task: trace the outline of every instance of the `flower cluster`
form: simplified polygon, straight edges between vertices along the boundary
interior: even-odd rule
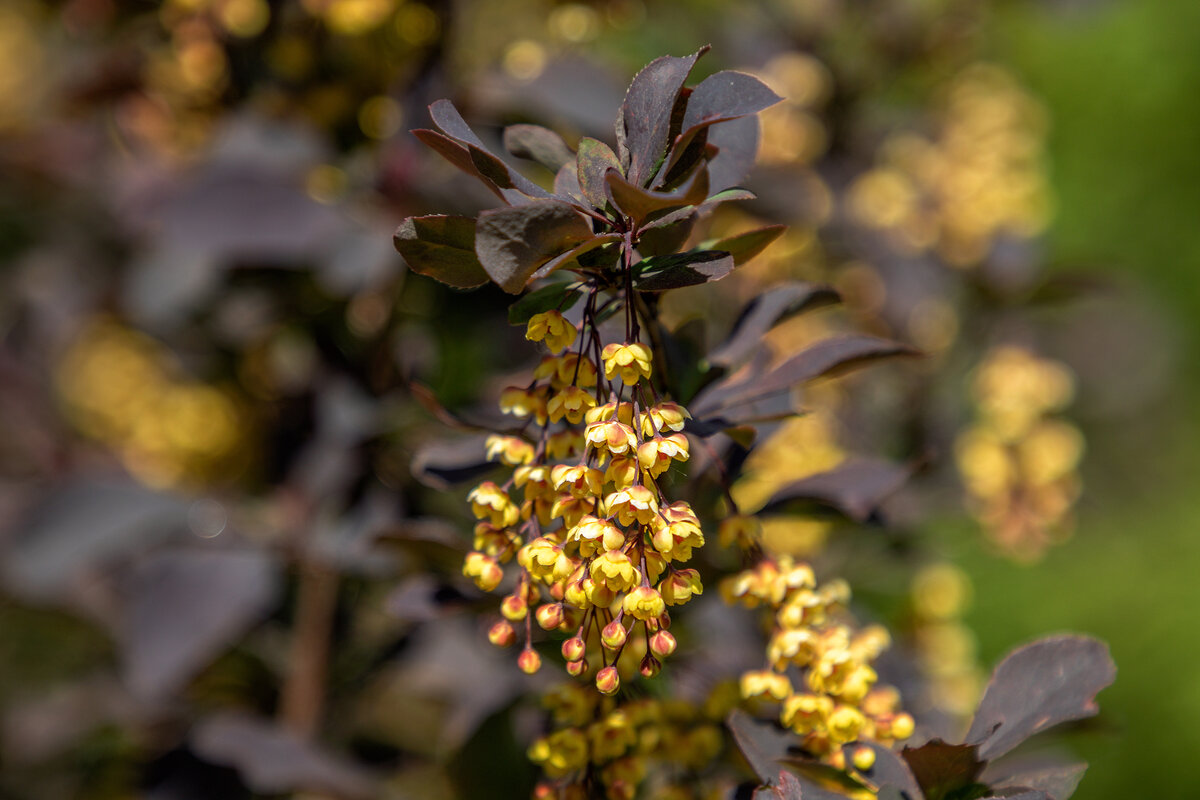
[[[722,581],[721,592],[727,602],[768,608],[774,613],[773,628],[767,647],[765,669],[743,673],[739,684],[744,699],[780,705],[779,721],[802,737],[803,749],[837,769],[850,769],[843,746],[868,739],[887,744],[911,736],[914,724],[911,715],[898,711],[899,695],[892,687],[875,687],[878,677],[872,663],[891,641],[885,629],[876,625],[854,631],[839,612],[849,600],[849,586],[841,580],[818,585],[811,567],[785,556],[762,558],[755,566]],[[852,767],[861,770],[870,769],[875,757],[870,747],[860,747],[851,751]],[[728,526],[752,527],[752,518],[742,517],[725,521]]]
[[[665,772],[648,768],[654,761],[695,772],[710,764],[723,749],[723,735],[719,724],[730,709],[732,699],[720,684],[701,706],[680,700],[641,699],[620,704],[613,698],[601,696],[577,684],[564,684],[548,692],[543,699],[555,723],[555,730],[535,740],[528,751],[531,760],[540,766],[548,779],[538,785],[533,798],[581,798],[600,795],[610,800],[633,800],[648,775]],[[654,797],[673,797],[680,788],[662,784],[654,786]],[[588,795],[588,784],[599,790]]]
[[[1077,427],[1050,415],[1068,405],[1073,393],[1073,379],[1064,365],[1013,346],[1002,346],[992,351],[977,368],[972,387],[977,414],[976,422],[961,433],[956,443],[957,463],[967,489],[972,513],[980,520],[992,541],[1010,556],[1028,560],[1039,558],[1049,544],[1070,534],[1072,509],[1081,489],[1077,469],[1085,441]]]
[[[960,569],[949,562],[936,562],[922,568],[912,579],[910,592],[911,614],[911,641],[920,667],[927,679],[928,706],[965,722],[976,707],[984,678],[977,657],[977,643],[975,635],[962,619],[970,604],[972,589],[970,578]]]
[[[536,435],[492,435],[487,442],[487,456],[514,469],[504,486],[485,480],[467,495],[477,519],[474,548],[467,556],[462,571],[486,592],[495,590],[504,582],[506,565],[515,560],[515,586],[501,602],[502,619],[491,628],[489,639],[503,647],[525,638],[518,664],[527,672],[536,672],[542,660],[533,647],[533,625],[567,634],[560,647],[570,675],[592,675],[600,692],[615,693],[622,679],[622,654],[641,652],[638,669],[647,678],[659,672],[661,661],[676,650],[667,607],[683,604],[703,590],[697,570],[680,567],[705,540],[698,519],[686,502],[669,502],[656,483],[666,470],[689,458],[689,442],[682,430],[689,413],[679,405],[658,400],[652,382],[651,349],[636,341],[604,345],[585,312],[584,335],[559,312],[554,309],[534,315],[527,324],[527,339],[544,342],[553,354],[541,361],[529,386],[504,390],[500,403],[502,411],[526,422],[523,431],[536,430]]]

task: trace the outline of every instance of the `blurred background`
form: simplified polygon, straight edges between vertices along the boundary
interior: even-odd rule
[[[459,294],[406,271],[389,238],[400,218],[417,213],[475,213],[490,197],[411,138],[433,100],[449,96],[490,143],[505,124],[528,122],[612,141],[612,119],[630,77],[652,58],[713,45],[694,78],[725,67],[754,72],[787,99],[763,116],[759,165],[745,183],[759,198],[711,220],[717,233],[783,221],[791,232],[725,284],[682,291],[663,310],[674,326],[709,320],[697,342],[718,342],[743,302],[786,277],[833,284],[845,307],[799,318],[771,344],[785,352],[833,329],[864,329],[921,347],[924,360],[813,388],[803,400],[815,413],[765,432],[737,489],[741,505],[762,504],[774,486],[866,452],[923,466],[869,525],[810,520],[767,525],[770,542],[849,578],[865,614],[889,623],[930,684],[917,710],[955,718],[969,712],[988,668],[1015,645],[1056,630],[1086,632],[1108,641],[1120,671],[1096,721],[1057,740],[1092,764],[1077,798],[1195,797],[1200,781],[1180,770],[1200,744],[1198,475],[1200,471],[1200,192],[1200,104],[1200,6],[1163,0],[594,0],[427,0],[6,0],[0,12],[0,798],[521,797],[532,779],[523,751],[538,708],[526,679],[483,643],[476,594],[456,576],[470,523],[452,465],[470,462],[478,441],[447,438],[449,412],[485,407],[535,357],[503,317],[507,298],[494,288]]]

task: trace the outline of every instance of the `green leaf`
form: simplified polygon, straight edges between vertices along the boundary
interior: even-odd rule
[[[574,156],[570,149],[558,134],[544,127],[526,124],[518,124],[506,128],[503,135],[504,146],[514,156],[537,162],[553,172],[557,172],[563,166],[573,160]]]
[[[534,315],[552,310],[565,311],[574,306],[583,294],[582,290],[583,284],[579,282],[566,283],[558,282],[530,292],[510,306],[508,312],[508,322],[513,325],[525,325]]]
[[[535,271],[549,261],[593,237],[590,223],[573,206],[555,199],[534,200],[524,205],[489,210],[481,213],[476,224],[475,250],[483,269],[502,289],[512,294],[519,294]]]
[[[645,259],[635,267],[634,288],[640,291],[662,291],[719,280],[735,268],[733,260],[729,254],[721,251],[690,251],[679,254]]]
[[[619,174],[621,170],[620,162],[609,146],[595,139],[584,137],[580,140],[577,158],[577,177],[582,194],[595,209],[604,209],[608,201],[608,196],[605,186],[605,174],[610,169]]]
[[[469,217],[441,215],[405,218],[394,234],[394,245],[414,272],[431,277],[456,288],[474,288],[488,282],[489,277],[474,252],[476,221]]]
[[[702,243],[700,248],[722,250],[728,252],[733,256],[736,266],[740,266],[748,261],[763,251],[787,229],[785,225],[771,225],[714,241]]]
[[[708,179],[707,170],[702,163],[692,177],[676,190],[668,192],[661,192],[646,190],[621,176],[619,172],[611,169],[606,172],[605,179],[614,204],[620,212],[632,218],[635,225],[639,226],[654,213],[671,209],[696,205],[703,202],[708,197]]]

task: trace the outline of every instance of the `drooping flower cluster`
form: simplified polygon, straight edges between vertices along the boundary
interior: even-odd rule
[[[780,722],[801,736],[804,750],[838,769],[848,769],[844,746],[869,739],[886,744],[912,735],[913,717],[898,710],[899,695],[892,687],[875,687],[878,677],[872,663],[891,641],[887,631],[879,625],[854,630],[840,612],[850,598],[849,586],[843,581],[831,581],[818,586],[811,566],[786,556],[764,557],[754,566],[722,581],[721,592],[727,602],[769,608],[774,614],[773,627],[767,647],[765,669],[743,673],[739,686],[744,699],[780,704]],[[851,751],[853,768],[868,770],[875,759],[870,748],[860,747]],[[730,517],[722,526],[742,532],[753,529],[755,521],[749,517]]]
[[[522,435],[492,435],[486,443],[488,457],[513,468],[512,476],[503,486],[486,480],[467,495],[477,519],[474,550],[467,555],[463,570],[483,591],[494,591],[504,581],[506,565],[515,560],[515,586],[500,604],[504,619],[493,625],[488,638],[503,647],[525,638],[518,664],[527,672],[536,672],[542,660],[533,647],[533,618],[541,629],[569,634],[560,647],[570,675],[593,675],[600,692],[615,693],[621,681],[619,661],[631,641],[639,641],[641,674],[652,677],[676,646],[667,609],[703,592],[697,570],[680,567],[704,541],[699,521],[687,502],[668,502],[656,482],[674,464],[689,459],[689,443],[682,431],[688,412],[676,403],[658,400],[652,380],[652,351],[636,340],[602,347],[591,317],[594,293],[584,317],[584,335],[556,309],[536,314],[528,322],[526,338],[544,342],[553,354],[541,361],[529,386],[504,390],[500,403],[503,412],[526,421]]]
[[[695,772],[710,764],[722,750],[723,734],[719,724],[731,708],[730,699],[720,684],[701,706],[684,701],[646,698],[624,703],[601,696],[577,684],[563,684],[544,695],[543,702],[550,710],[556,729],[534,741],[528,751],[531,760],[542,768],[548,780],[539,784],[533,798],[580,798],[600,795],[610,800],[632,800],[649,774],[661,775],[666,771],[649,769],[656,762]],[[661,782],[654,786],[653,797],[673,798],[678,788]],[[588,783],[599,789],[598,793],[588,794]],[[571,780],[587,774],[587,780]]]
[[[1071,511],[1081,489],[1077,469],[1084,447],[1083,436],[1074,425],[1051,416],[1069,403],[1073,393],[1073,378],[1063,364],[1036,356],[1020,347],[1004,346],[993,350],[976,369],[972,391],[978,419],[961,433],[956,443],[957,463],[967,489],[971,511],[983,525],[990,539],[1009,556],[1026,560],[1038,559],[1050,543],[1068,537],[1072,527]]]

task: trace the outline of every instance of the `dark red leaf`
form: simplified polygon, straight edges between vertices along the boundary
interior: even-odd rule
[[[547,262],[533,273],[531,278],[536,279],[545,277],[558,269],[570,267],[573,263],[576,267],[580,266],[581,257],[602,246],[620,241],[622,237],[618,234],[603,234],[594,236],[581,244],[576,246]]]
[[[558,134],[544,127],[526,124],[518,124],[506,128],[503,135],[504,146],[514,156],[537,162],[554,173],[573,160],[574,154]]]
[[[515,205],[527,202],[527,198],[549,198],[551,194],[504,163],[501,159],[482,148],[470,144],[468,148],[471,159],[479,174],[500,188],[509,202]],[[512,191],[519,192],[522,197],[514,197]]]
[[[772,783],[780,773],[779,761],[798,752],[799,740],[792,732],[783,729],[774,723],[757,720],[742,710],[734,710],[725,721],[732,734],[735,742],[753,770],[764,783]]]
[[[779,321],[804,310],[839,301],[839,295],[830,287],[798,281],[794,281],[776,287],[757,297],[743,310],[730,335],[707,359],[711,364],[724,367],[729,367],[742,361],[762,345],[763,336]]]
[[[978,748],[967,744],[957,745],[949,744],[939,739],[934,739],[917,748],[905,747],[901,754],[928,800],[942,800],[952,793],[974,786],[986,763],[979,758]]]
[[[717,154],[709,158],[710,192],[720,192],[740,184],[749,173],[755,162],[759,146],[760,124],[757,116],[748,116],[711,126],[707,133],[707,145],[717,147]]]
[[[654,292],[689,286],[718,280],[734,269],[734,262],[730,254],[719,251],[691,251],[686,253],[650,258],[639,263],[633,286],[638,290]]]
[[[573,206],[555,199],[533,201],[525,205],[484,211],[479,216],[476,228],[476,252],[483,267],[495,282],[512,295],[520,293],[532,275],[547,262],[593,237],[590,224]]]
[[[841,373],[877,360],[916,353],[911,347],[897,342],[859,334],[852,334],[823,339],[769,371],[741,370],[709,388],[693,404],[692,413],[705,416],[785,390],[797,384],[835,373]]]
[[[700,127],[757,113],[783,100],[758,79],[750,75],[734,71],[720,71],[708,77],[694,87],[688,99],[682,125],[683,137]]]
[[[912,473],[910,468],[879,460],[860,458],[852,458],[828,471],[816,474],[785,485],[773,494],[761,511],[767,513],[779,509],[791,501],[808,500],[833,508],[855,521],[862,522],[868,520],[882,502],[901,487]]]
[[[1073,795],[1087,769],[1087,764],[1083,762],[1067,763],[1035,763],[1013,764],[1006,758],[999,767],[991,766],[984,772],[984,781],[996,791],[1004,789],[1020,788],[1033,789],[1045,792],[1054,800],[1066,800]]]
[[[774,786],[762,786],[755,790],[751,800],[804,800],[800,782],[796,776],[786,770],[780,770]]]
[[[580,140],[577,158],[577,177],[581,191],[584,197],[594,208],[603,210],[609,201],[605,183],[606,172],[611,169],[620,174],[621,164],[617,157],[605,143],[588,137],[584,137]]]
[[[718,240],[705,243],[701,246],[707,249],[722,250],[730,253],[733,257],[737,266],[744,264],[764,250],[786,230],[786,225],[770,225]]]
[[[705,46],[692,55],[681,58],[666,56],[654,60],[635,76],[625,96],[616,124],[618,152],[623,164],[627,164],[626,174],[630,183],[639,186],[644,184],[665,152],[670,129],[671,113],[687,78],[697,59],[710,48]]]
[[[549,193],[510,167],[494,154],[489,151],[482,141],[470,128],[450,101],[442,98],[429,106],[431,118],[444,135],[454,141],[467,152],[467,156],[477,175],[498,188],[503,198],[508,202],[516,204],[524,202],[526,197],[541,198],[549,197]],[[462,162],[461,156],[454,154],[442,142],[434,143],[437,138],[418,134],[418,138],[432,146],[464,171],[471,172]]]
[[[518,199],[520,194],[512,190],[503,190],[481,173],[475,164],[468,147],[437,131],[426,129],[416,129],[411,132],[419,140],[441,155],[452,164],[469,175],[478,179],[501,200],[509,203],[511,198]]]
[[[868,747],[876,754],[873,766],[862,774],[876,786],[880,788],[892,787],[896,789],[910,800],[923,800],[924,796],[914,775],[906,761],[897,753],[890,748],[872,741],[863,741],[844,747],[847,763],[851,763],[853,749]]]
[[[468,217],[441,215],[411,217],[403,221],[393,236],[394,246],[414,272],[430,277],[457,288],[473,288],[487,283],[489,278],[479,261],[474,248],[476,220]]]
[[[1115,679],[1116,669],[1106,645],[1090,637],[1069,635],[1047,638],[1015,650],[997,666],[985,692],[966,738],[968,742],[978,745],[983,758],[993,759],[1011,750],[1029,737],[1062,722],[1090,717],[1099,712],[1094,697]]]
[[[203,719],[192,732],[192,745],[198,755],[210,762],[235,768],[252,792],[264,794],[290,794],[296,792],[311,792],[341,798],[371,798],[379,796],[374,777],[362,767],[317,745],[281,728],[271,721],[236,712],[223,712]]]
[[[643,228],[638,239],[637,250],[641,255],[649,257],[665,255],[677,252],[685,245],[695,225],[697,214],[694,208],[683,209],[684,214],[668,224]]]
[[[561,167],[556,174],[554,184],[554,192],[556,196],[569,202],[585,202],[579,181],[577,169],[574,159]]]
[[[646,190],[621,176],[618,171],[611,169],[604,176],[613,202],[619,211],[633,219],[635,224],[639,226],[655,213],[675,208],[698,205],[708,198],[708,179],[706,166],[702,165],[681,187],[669,192],[661,192]]]

